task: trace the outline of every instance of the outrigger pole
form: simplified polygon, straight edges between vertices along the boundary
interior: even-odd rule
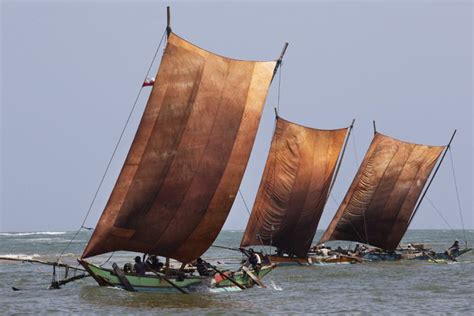
[[[446,147],[445,148],[442,156],[426,188],[419,200],[409,220],[408,225],[409,226],[413,219],[423,200],[426,194],[436,175],[448,151],[450,147],[455,135],[456,135],[457,129],[455,129]]]

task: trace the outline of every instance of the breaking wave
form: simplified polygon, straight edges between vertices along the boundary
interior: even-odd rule
[[[65,232],[17,232],[13,233],[0,233],[0,236],[23,236],[40,235],[62,235],[67,233]]]
[[[27,255],[25,254],[13,254],[9,253],[11,254],[0,254],[0,257],[14,259],[26,260],[30,260],[35,259],[40,257],[40,255],[38,254]]]

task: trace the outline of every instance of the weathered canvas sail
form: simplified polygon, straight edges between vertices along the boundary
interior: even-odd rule
[[[445,146],[430,146],[408,143],[380,134],[376,133],[356,176],[336,214],[320,241],[320,243],[330,240],[347,240],[365,243],[387,250],[395,250],[407,229],[410,218],[426,182]]]
[[[92,237],[83,254],[83,258],[118,250],[127,250],[169,257],[185,262],[193,261],[208,249],[217,236],[223,225],[233,203],[251,152],[266,96],[277,61],[265,62],[252,62],[229,59],[204,50],[171,33],[161,63],[150,97],[134,140],[116,184]]]
[[[286,252],[302,257],[306,257],[327,199],[329,190],[338,159],[342,149],[348,128],[333,130],[319,130],[298,125],[277,117],[275,132],[263,176],[248,225],[241,243],[242,247],[253,245],[273,245]]]

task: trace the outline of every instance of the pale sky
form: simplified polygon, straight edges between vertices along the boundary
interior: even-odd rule
[[[280,114],[283,118],[308,126],[329,129],[346,126],[355,118],[354,139],[350,140],[338,179],[318,228],[326,228],[342,199],[373,136],[372,122],[375,118],[379,132],[407,141],[436,145],[446,145],[454,129],[458,130],[452,149],[465,227],[474,228],[473,204],[473,57],[473,5],[471,1],[415,1],[283,1],[213,2],[189,1],[171,2],[149,1],[2,1],[1,162],[0,231],[42,231],[75,230],[80,226],[136,96],[155,49],[166,26],[166,4],[172,5],[172,27],[177,34],[208,50],[230,57],[255,60],[271,60],[277,58],[285,41],[290,43],[283,65],[281,87]],[[271,87],[251,158],[240,189],[252,207],[268,152],[274,124],[274,108],[277,104],[278,76]],[[427,195],[453,228],[461,227],[449,153]],[[95,226],[122,165],[146,101],[146,93],[140,101],[86,225]],[[425,199],[410,228],[449,228]],[[241,200],[237,197],[224,229],[244,229],[249,216]],[[159,62],[152,69],[156,73]]]

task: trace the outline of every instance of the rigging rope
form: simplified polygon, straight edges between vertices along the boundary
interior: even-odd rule
[[[104,266],[108,261],[109,263],[109,261],[113,256],[115,253],[116,252],[112,252],[111,254],[106,261],[101,264],[100,267]]]
[[[458,236],[455,231],[449,223],[442,214],[442,213],[429,198],[427,195],[426,198],[429,203],[432,207],[438,214],[445,223],[448,226],[452,233],[455,239],[459,239]]]
[[[457,200],[458,204],[458,208],[460,216],[463,233],[465,243],[467,246],[467,238],[463,220],[462,209],[459,193],[454,165],[454,161],[452,151],[450,146],[448,147],[449,151],[451,164],[452,169],[453,179],[455,187]]]
[[[250,211],[245,199],[240,189],[238,190],[240,197],[241,197],[243,202],[248,214],[249,214],[250,217]]]
[[[112,161],[117,151],[119,145],[122,139],[129,122],[138,102],[140,96],[143,89],[143,85],[141,84],[136,98],[131,109],[129,114],[123,127],[120,135],[104,172],[90,204],[88,210],[84,219],[80,227],[75,233],[73,237],[65,247],[60,254],[58,258],[58,263],[64,254],[64,253],[70,246],[81,230],[84,226],[87,219],[90,213],[103,183],[110,167]],[[142,83],[146,80],[149,74],[157,56],[166,34],[166,29],[163,34],[157,47],[152,60]]]

